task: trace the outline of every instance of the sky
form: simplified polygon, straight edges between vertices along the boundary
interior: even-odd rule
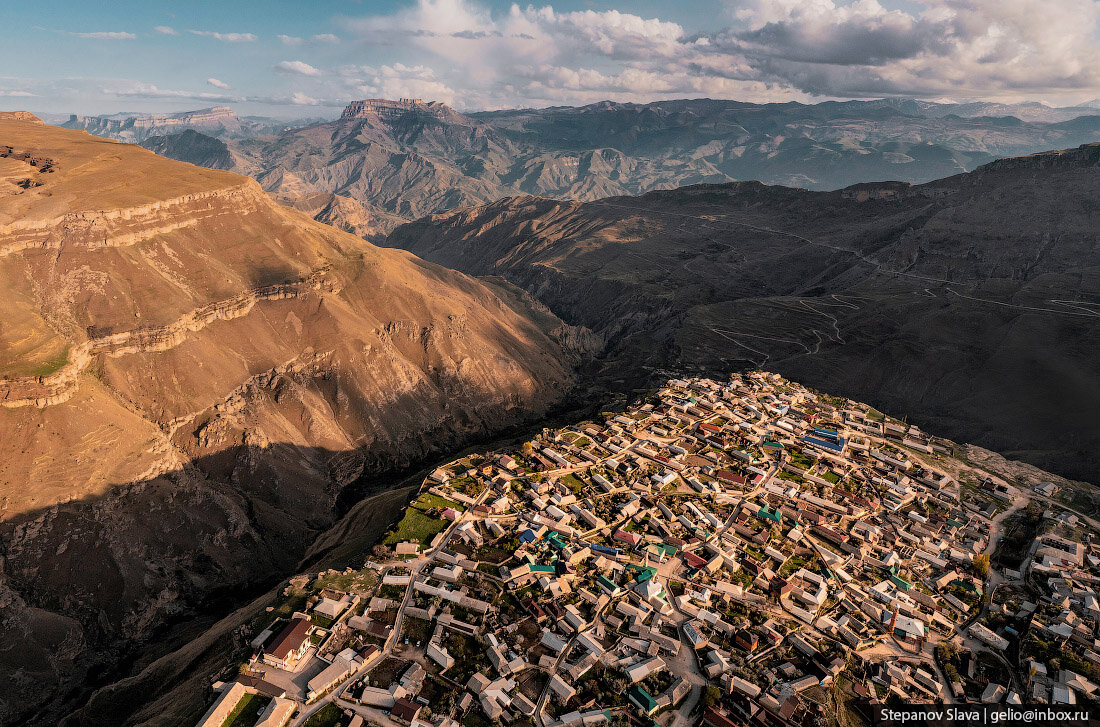
[[[0,3],[0,110],[25,109],[47,114],[177,111],[226,104],[241,113],[282,118],[333,117],[352,99],[414,97],[445,102],[462,111],[586,104],[602,100],[645,102],[674,98],[720,98],[759,102],[895,97],[947,100],[1039,101],[1066,106],[1100,97],[1100,0],[637,0],[556,0],[550,4],[518,4],[488,0],[191,0],[91,3],[84,0],[9,1]]]

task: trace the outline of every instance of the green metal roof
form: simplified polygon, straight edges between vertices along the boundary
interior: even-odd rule
[[[628,698],[637,706],[648,714],[654,712],[658,707],[657,700],[644,689],[637,685],[633,685],[628,692]]]
[[[900,577],[896,575],[891,574],[890,579],[892,582],[900,588],[906,591],[910,590],[912,588],[912,584]]]

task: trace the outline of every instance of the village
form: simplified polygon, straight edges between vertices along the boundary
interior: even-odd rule
[[[963,448],[857,403],[815,392],[773,374],[753,371],[727,380],[675,379],[635,407],[539,435],[516,451],[467,456],[436,470],[362,568],[300,575],[242,636],[248,656],[234,679],[220,680],[200,727],[360,726],[477,727],[593,727],[609,723],[659,727],[869,723],[877,706],[916,703],[1086,704],[1096,699],[1100,674],[1097,524],[1056,484],[1010,482],[967,462]]]

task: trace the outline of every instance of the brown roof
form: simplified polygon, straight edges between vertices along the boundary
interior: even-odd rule
[[[391,710],[391,715],[396,718],[410,723],[415,719],[421,706],[403,697],[396,700]]]
[[[242,674],[236,679],[240,684],[254,689],[261,694],[272,697],[284,697],[286,693],[285,689],[260,678],[249,675]]]
[[[707,707],[704,712],[703,722],[710,727],[737,727],[737,723],[724,714],[720,712],[713,707]]]
[[[310,621],[303,619],[294,619],[287,624],[278,634],[273,641],[269,653],[276,659],[285,659],[290,652],[299,649],[307,637],[311,625]]]

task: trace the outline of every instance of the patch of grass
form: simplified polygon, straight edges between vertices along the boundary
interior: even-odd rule
[[[458,511],[465,509],[456,502],[425,491],[417,497],[409,506],[422,510],[426,510],[434,507],[441,508],[452,508]]]
[[[369,569],[348,573],[329,574],[318,578],[313,584],[313,589],[319,591],[326,588],[339,591],[350,592],[364,592],[373,588],[378,582],[378,577],[376,572]]]
[[[383,544],[391,547],[397,543],[408,540],[419,542],[425,548],[437,534],[445,529],[449,523],[445,518],[426,514],[426,510],[450,508],[461,511],[461,507],[449,500],[430,493],[423,493],[407,507],[403,517],[388,536],[383,540]]]
[[[245,694],[231,712],[223,723],[223,727],[253,727],[259,715],[267,706],[272,698],[258,694]]]
[[[55,373],[65,366],[68,362],[69,348],[67,347],[54,356],[40,363],[29,371],[32,375],[40,377],[46,377]]]
[[[303,727],[340,727],[344,722],[344,715],[341,709],[333,703],[330,702],[311,716],[304,724]]]
[[[561,477],[561,481],[574,495],[579,497],[584,488],[584,483],[572,474],[567,474]]]

